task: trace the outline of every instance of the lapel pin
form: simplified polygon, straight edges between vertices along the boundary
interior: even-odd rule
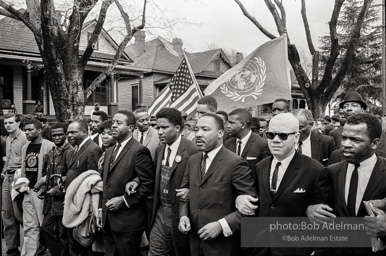
[[[175,162],[178,163],[180,163],[182,159],[180,155],[177,155],[175,158]]]

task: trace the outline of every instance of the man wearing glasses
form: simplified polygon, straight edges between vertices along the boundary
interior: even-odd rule
[[[306,212],[308,206],[316,204],[320,202],[327,202],[327,192],[328,188],[327,181],[327,173],[322,164],[315,160],[296,151],[295,148],[299,140],[299,122],[291,113],[282,113],[275,116],[271,119],[267,133],[268,145],[273,157],[265,158],[256,165],[256,176],[258,191],[258,206],[254,206],[251,202],[256,202],[257,200],[250,196],[239,196],[236,201],[236,207],[242,213],[248,215],[253,215],[253,211],[257,208],[256,215],[260,217],[307,217]],[[304,255],[309,249],[312,253],[312,248],[256,248],[256,255]]]

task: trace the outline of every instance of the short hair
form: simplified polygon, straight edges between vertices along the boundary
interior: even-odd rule
[[[58,123],[54,123],[51,127],[51,130],[56,129],[60,129],[61,127],[66,135],[67,132],[68,124],[59,122],[56,122]]]
[[[178,125],[182,128],[182,124],[183,124],[181,112],[179,110],[172,108],[163,108],[156,114],[156,118],[158,119],[160,118],[164,118],[166,119],[175,126]]]
[[[102,122],[107,120],[108,118],[108,116],[106,112],[102,111],[95,111],[91,114],[97,116],[100,116],[102,120]]]
[[[78,119],[72,122],[73,123],[77,123],[79,127],[80,130],[82,131],[86,131],[87,135],[88,133],[88,127],[87,122],[83,119]]]
[[[118,114],[122,114],[126,116],[126,125],[128,126],[132,125],[135,126],[136,124],[136,118],[133,113],[127,110],[121,110],[115,113]]]
[[[21,116],[17,114],[12,112],[9,112],[4,115],[4,119],[6,119],[14,117],[16,122],[20,122],[21,120]]]
[[[307,109],[295,109],[293,112],[293,114],[295,117],[301,115],[305,117],[307,121],[314,121],[313,116],[311,111]],[[325,119],[320,119],[323,120]]]
[[[370,141],[374,141],[373,140],[381,137],[382,131],[382,126],[378,119],[378,118],[373,115],[365,113],[361,113],[353,115],[347,118],[346,124],[351,125],[366,124],[367,126],[367,134],[370,139]]]
[[[290,103],[287,99],[281,98],[279,98],[275,100],[274,103],[279,102],[284,102],[288,111],[290,111]]]
[[[224,130],[224,123],[222,118],[216,114],[212,113],[206,113],[202,115],[201,118],[204,117],[210,117],[214,118],[216,126],[218,130]]]
[[[205,96],[204,96],[197,101],[197,104],[206,105],[207,105],[210,110],[214,113],[217,111],[217,102],[215,98],[211,96],[207,95]]]
[[[225,116],[225,120],[228,121],[228,114],[224,111],[220,110],[215,113],[218,114]]]
[[[111,127],[113,123],[112,120],[107,120],[102,123],[101,124],[99,127],[99,133],[103,133],[105,129],[107,129],[111,130]]]
[[[230,116],[234,115],[238,115],[241,119],[241,121],[246,123],[248,128],[249,127],[250,127],[252,120],[252,116],[250,112],[245,109],[239,108],[234,110],[229,114]]]
[[[140,113],[146,112],[147,114],[147,110],[144,108],[141,108],[134,110],[133,114],[135,115],[135,118],[137,118],[137,114]]]
[[[39,120],[35,119],[27,119],[26,121],[25,119],[24,126],[31,124],[34,125],[35,128],[37,129],[41,129],[43,128],[42,124]]]

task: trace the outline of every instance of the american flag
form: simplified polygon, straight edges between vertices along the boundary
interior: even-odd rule
[[[154,115],[161,109],[165,107],[169,107],[178,109],[180,111],[185,111],[188,115],[195,111],[196,107],[196,103],[198,99],[202,97],[202,93],[199,87],[189,63],[185,54],[181,63],[176,72],[170,81],[166,86],[160,93],[153,102],[149,108],[148,112],[150,115]]]

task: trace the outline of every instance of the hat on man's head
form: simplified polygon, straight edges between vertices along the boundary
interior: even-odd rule
[[[181,115],[183,118],[187,118],[188,115],[187,114],[185,111],[181,111]]]
[[[259,129],[260,127],[260,125],[259,118],[255,117],[252,117],[251,123],[251,127],[249,128],[254,129]]]
[[[351,91],[347,92],[343,100],[339,105],[340,108],[343,108],[343,105],[348,102],[356,102],[360,103],[363,109],[365,109],[367,108],[367,104],[364,101],[362,97],[358,92],[354,91]]]
[[[330,118],[334,121],[340,121],[340,117],[339,114],[336,114],[334,115]]]

